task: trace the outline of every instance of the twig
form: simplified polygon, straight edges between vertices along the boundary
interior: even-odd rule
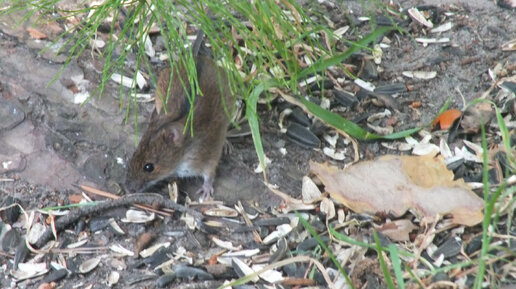
[[[181,284],[173,288],[182,289],[208,289],[217,288],[222,285],[223,285],[223,281],[213,280],[205,280],[203,281],[193,282],[189,282],[185,284]]]
[[[90,193],[93,194],[104,197],[112,199],[118,199],[121,197],[98,189],[83,185],[78,185],[77,187],[81,188],[80,189]],[[171,216],[172,210],[165,212],[165,210],[158,210],[148,206],[146,206],[139,204],[132,204],[136,207],[165,216]]]
[[[187,213],[193,216],[198,221],[202,219],[202,214],[198,212],[173,202],[170,200],[166,199],[159,195],[149,194],[134,194],[130,195],[127,195],[118,199],[102,202],[96,205],[90,206],[84,206],[77,210],[72,211],[67,215],[60,218],[55,222],[55,228],[57,232],[65,228],[72,223],[85,216],[97,213],[101,211],[108,210],[116,207],[129,205],[136,203],[151,205],[157,204],[163,207],[175,210],[183,213]],[[51,227],[46,230],[34,245],[35,247],[40,248],[51,238],[52,234]]]
[[[100,246],[102,247],[97,247],[77,248],[72,248],[56,249],[58,248],[52,249],[53,254],[54,253],[58,253],[73,254],[98,254],[100,250],[101,251],[105,251],[109,250],[109,247],[105,246]]]

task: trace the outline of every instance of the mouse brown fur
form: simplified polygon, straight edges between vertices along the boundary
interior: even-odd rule
[[[213,181],[217,165],[220,159],[227,130],[230,121],[228,117],[234,111],[235,99],[228,87],[227,77],[224,71],[208,56],[197,56],[196,61],[199,87],[203,95],[196,95],[193,105],[193,135],[190,127],[191,122],[187,120],[190,104],[183,84],[186,85],[186,91],[190,92],[190,87],[185,67],[178,64],[179,68],[177,72],[173,73],[166,113],[162,111],[161,114],[154,110],[148,127],[130,161],[126,181],[126,188],[131,191],[142,192],[162,181],[170,178],[203,177],[204,183],[197,193],[202,193],[201,199],[207,199],[213,192]],[[164,69],[159,75],[155,97],[161,94],[164,99],[170,84],[171,69]]]

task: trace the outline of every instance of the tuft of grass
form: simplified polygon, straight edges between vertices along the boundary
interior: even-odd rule
[[[497,188],[491,192],[488,176],[489,170],[488,146],[485,126],[482,122],[481,129],[481,145],[484,153],[482,157],[483,163],[482,175],[484,203],[484,218],[482,224],[482,245],[478,262],[478,268],[473,288],[483,288],[483,282],[485,281],[486,267],[489,260],[496,257],[489,254],[489,252],[492,248],[493,236],[493,231],[497,228],[500,215],[500,200],[502,196],[507,197],[511,197],[511,202],[514,203],[514,195],[516,191],[516,187],[508,188],[505,181]],[[495,112],[497,122],[502,138],[502,145],[506,152],[506,156],[508,161],[508,165],[507,170],[512,170],[511,172],[505,171],[506,175],[508,175],[516,173],[516,167],[513,152],[511,146],[509,133],[499,109],[494,103],[488,101],[493,105]],[[487,100],[478,100],[471,103],[473,104]],[[511,218],[509,217],[507,222],[511,223]],[[512,227],[509,225],[507,230]],[[508,237],[511,234],[507,232]],[[511,253],[515,256],[514,252]],[[513,214],[511,212],[509,216]]]
[[[363,49],[369,49],[368,45],[394,28],[390,27],[377,27],[368,35],[355,42],[337,38],[329,28],[323,24],[325,15],[314,9],[309,16],[295,0],[238,1],[188,0],[170,1],[164,0],[142,1],[110,0],[99,2],[92,6],[82,6],[74,10],[59,9],[62,0],[7,1],[9,7],[0,14],[26,10],[24,21],[37,13],[40,20],[50,17],[51,21],[75,17],[79,21],[60,35],[53,44],[62,38],[67,40],[59,51],[69,53],[63,68],[86,51],[90,41],[98,36],[98,30],[108,17],[112,17],[105,48],[93,55],[104,60],[101,82],[98,87],[91,95],[101,96],[115,71],[123,75],[132,75],[133,85],[129,93],[120,87],[120,108],[125,110],[127,121],[132,112],[136,128],[138,123],[138,104],[136,100],[136,78],[138,70],[147,73],[152,83],[156,85],[156,77],[151,69],[150,60],[144,48],[148,40],[151,27],[158,26],[164,39],[165,46],[173,72],[177,72],[180,65],[188,67],[189,95],[192,103],[196,94],[201,92],[197,82],[197,75],[192,54],[187,37],[188,23],[204,31],[214,56],[229,73],[229,84],[231,91],[242,97],[246,103],[246,115],[250,125],[255,147],[261,166],[265,167],[265,155],[261,142],[259,122],[256,112],[258,99],[272,87],[289,90],[297,94],[299,82],[313,75],[323,76],[326,69],[332,66],[338,66],[353,53]],[[361,139],[391,139],[400,138],[418,130],[416,129],[381,137],[367,132],[347,120],[341,118],[336,120],[344,131],[350,130],[349,134]],[[300,67],[295,50],[296,46],[313,52],[306,54],[312,64],[305,68]],[[311,112],[324,120],[335,121],[335,115],[328,111],[308,105]],[[336,53],[334,46],[338,40],[347,43],[350,47],[342,53]],[[137,57],[130,65],[126,59],[131,52]],[[243,64],[239,69],[233,60],[237,55]],[[192,106],[188,119],[192,122],[194,115]],[[166,97],[158,95],[165,104]]]

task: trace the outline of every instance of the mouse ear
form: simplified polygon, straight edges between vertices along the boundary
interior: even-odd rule
[[[175,124],[168,127],[164,128],[161,134],[165,141],[165,142],[174,144],[174,145],[178,146],[182,144],[184,137],[183,130],[181,126],[177,124]]]

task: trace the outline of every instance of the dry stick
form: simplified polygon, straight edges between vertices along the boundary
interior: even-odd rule
[[[181,284],[173,288],[180,289],[209,289],[218,288],[223,285],[223,281],[213,280],[203,280],[205,281],[200,281],[189,283],[191,282],[189,282],[185,284]]]
[[[100,246],[100,247],[74,248],[70,248],[58,249],[56,248],[52,249],[53,254],[54,253],[73,254],[94,254],[99,252],[100,251],[106,251],[110,249],[108,246]]]
[[[84,191],[88,192],[89,193],[107,198],[114,199],[118,199],[121,197],[98,189],[83,185],[78,185],[77,187]],[[132,204],[136,207],[165,216],[171,217],[172,209],[168,212],[164,210],[158,210],[148,206],[146,206],[139,204]]]
[[[160,195],[148,194],[134,194],[130,195],[127,195],[119,199],[102,202],[95,205],[82,207],[78,210],[71,211],[69,214],[58,219],[55,223],[56,232],[65,228],[72,223],[85,216],[97,213],[101,211],[108,210],[116,207],[130,205],[134,203],[139,203],[149,205],[157,204],[164,207],[192,215],[198,221],[202,219],[202,214],[198,212],[164,198]],[[34,245],[35,247],[40,248],[52,237],[52,231],[49,227],[40,237]]]

